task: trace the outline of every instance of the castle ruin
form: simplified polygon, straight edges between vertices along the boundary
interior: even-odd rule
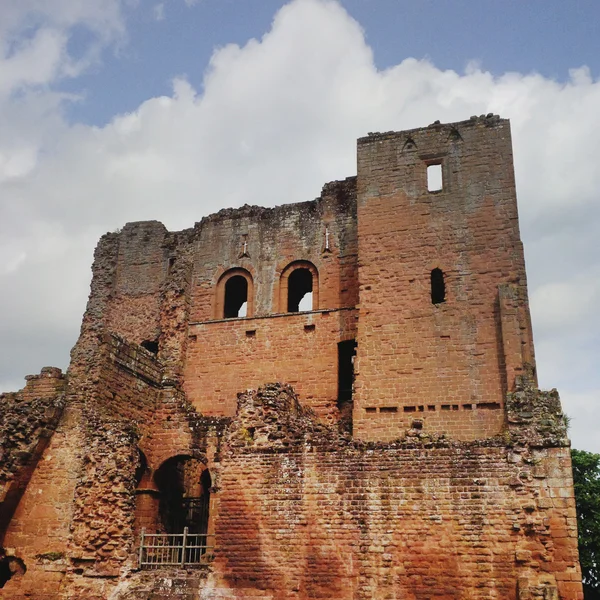
[[[184,231],[170,232],[157,221],[132,223],[102,237],[96,249],[89,301],[67,375],[52,367],[28,378],[24,390],[0,396],[0,597],[15,599],[362,600],[582,600],[569,443],[558,394],[538,391],[522,244],[520,240],[509,121],[489,115],[407,131],[371,134],[358,140],[357,176],[326,184],[317,200],[271,208],[251,206],[222,210]]]

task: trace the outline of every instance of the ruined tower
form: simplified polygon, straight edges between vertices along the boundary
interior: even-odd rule
[[[523,252],[519,234],[509,121],[489,115],[407,131],[371,134],[358,140],[357,176],[326,184],[317,200],[267,209],[254,206],[219,211],[184,231],[170,232],[158,221],[127,224],[120,232],[103,235],[95,254],[91,295],[67,376],[47,368],[20,392],[1,396],[6,467],[0,473],[1,578],[12,598],[214,598],[313,599],[582,599],[569,445],[557,392],[538,391]]]

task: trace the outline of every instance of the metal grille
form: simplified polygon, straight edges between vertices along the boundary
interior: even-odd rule
[[[214,544],[214,535],[189,533],[189,528],[185,527],[182,534],[148,534],[142,528],[139,552],[139,563],[141,568],[155,568],[161,566],[182,566],[204,564],[212,559]]]

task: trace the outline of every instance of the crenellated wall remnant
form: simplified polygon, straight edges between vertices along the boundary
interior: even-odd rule
[[[519,234],[509,121],[484,114],[465,121],[404,131],[372,134],[358,140],[357,176],[326,184],[317,200],[268,208],[247,205],[205,217],[189,229],[171,233],[158,221],[131,223],[101,238],[95,253],[90,297],[67,376],[47,367],[20,392],[0,396],[0,577],[1,593],[18,600],[85,598],[100,600],[194,599],[199,600],[467,600],[583,600],[569,444],[558,393],[538,390],[523,250]]]

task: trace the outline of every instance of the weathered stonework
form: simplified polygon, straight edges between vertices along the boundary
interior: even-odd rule
[[[326,184],[318,200],[268,209],[254,206],[223,210],[180,232],[170,232],[159,222],[128,223],[120,232],[103,235],[96,249],[90,298],[67,376],[48,368],[28,380],[24,391],[0,396],[0,597],[19,599],[54,599],[335,600],[582,599],[569,444],[558,393],[537,390],[523,251],[519,235],[509,122],[490,115],[408,131],[373,134],[359,140],[357,176]],[[427,169],[440,165],[442,189],[429,189]]]

